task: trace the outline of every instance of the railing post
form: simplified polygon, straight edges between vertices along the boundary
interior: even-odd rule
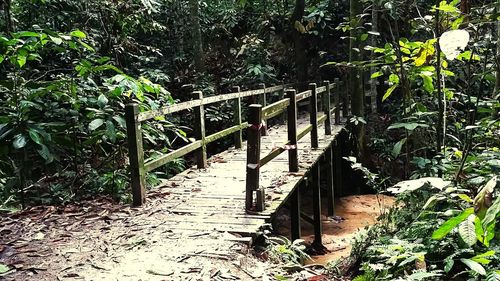
[[[292,191],[291,195],[290,200],[291,207],[290,205],[290,217],[291,237],[292,241],[296,240],[301,238],[301,220],[300,213],[301,215],[300,200],[300,186],[298,186]]]
[[[266,85],[263,83],[261,83],[257,86],[264,91],[263,94],[259,95],[259,101],[258,103],[262,105],[262,107],[268,106],[267,105],[267,100]],[[267,136],[267,120],[263,120],[263,126],[261,130],[262,137],[263,136]]]
[[[282,89],[279,94],[279,99],[282,100],[285,98],[286,94],[286,92],[284,80],[282,80]],[[285,123],[287,119],[287,115],[286,112],[283,112],[280,117],[280,121],[283,125]]]
[[[331,125],[332,124],[331,119],[330,108],[331,110],[331,102],[330,93],[331,91],[330,86],[330,82],[327,80],[323,82],[323,83],[326,88],[326,89],[322,97],[323,97],[323,104],[322,102],[323,107],[322,110],[327,117],[326,118],[324,126],[325,126],[325,135],[330,135],[332,134],[332,130]]]
[[[335,124],[338,125],[340,124],[340,105],[339,101],[340,91],[340,83],[338,78],[335,78],[334,83],[335,90],[334,93],[334,97],[335,115]]]
[[[350,95],[348,86],[349,86],[347,82],[346,83],[347,79],[346,77],[343,82],[342,80],[340,83],[341,88],[345,88],[344,89],[341,93],[341,94],[343,101],[343,105],[342,116],[345,118],[349,116],[350,115],[349,111],[350,101]]]
[[[288,107],[288,119],[287,124],[288,140],[290,143],[290,149],[288,150],[289,158],[289,172],[299,172],[298,158],[297,137],[297,108],[296,91],[292,89],[288,89],[286,92],[286,97],[290,99],[290,103]]]
[[[243,139],[242,136],[242,130],[241,126],[242,122],[241,107],[241,97],[237,97],[239,98],[234,99],[233,106],[233,119],[234,125],[240,126],[240,129],[236,132],[234,134],[234,138],[235,148],[240,149],[242,148]],[[232,88],[232,92],[238,93],[240,92],[240,88],[239,86],[235,86]]]
[[[207,167],[207,150],[205,140],[205,126],[204,111],[204,107],[201,103],[199,107],[194,107],[195,118],[194,122],[194,134],[195,138],[201,140],[202,144],[200,148],[195,151],[197,162],[197,166],[199,169]],[[203,102],[203,93],[200,91],[193,91],[192,95],[194,99],[198,99]]]
[[[251,210],[253,206],[253,198],[254,190],[257,194],[257,200],[262,200],[257,202],[256,207],[256,211],[262,211],[264,206],[264,198],[263,189],[260,189],[259,183],[260,169],[260,156],[261,136],[260,131],[262,127],[262,105],[258,104],[253,104],[249,106],[249,114],[248,118],[249,126],[247,136],[248,136],[247,147],[246,185],[246,195],[245,206],[246,210]]]
[[[125,116],[127,131],[127,139],[129,151],[130,172],[133,203],[134,206],[139,206],[145,203],[145,179],[146,173],[144,167],[144,157],[142,137],[141,124],[138,120],[139,109],[137,104],[132,103],[125,106]]]
[[[317,86],[314,82],[309,84],[309,89],[311,90],[310,105],[310,124],[312,124],[311,139],[311,144],[312,148],[318,148],[319,144],[318,139],[318,135],[317,108]]]
[[[333,145],[333,150],[334,148],[333,155],[334,161],[333,165],[334,171],[334,193],[338,196],[342,196],[343,192],[342,191],[342,159],[342,151],[341,147],[340,138],[341,135],[338,135]]]

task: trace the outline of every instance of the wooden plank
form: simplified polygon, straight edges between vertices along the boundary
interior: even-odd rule
[[[323,87],[325,88],[325,90],[323,95],[322,96],[323,102],[323,106],[322,110],[323,112],[327,117],[325,121],[325,127],[324,125],[325,131],[325,135],[331,135],[332,131],[331,130],[331,124],[332,126],[331,117],[332,116],[331,109],[330,89],[330,85],[329,81],[324,81],[323,84],[327,85]]]
[[[300,93],[296,95],[297,97],[297,102],[301,101],[311,96],[312,93],[311,90],[307,90],[305,91]]]
[[[242,116],[241,99],[239,96],[240,88],[239,86],[235,86],[234,88],[233,86],[233,91],[238,94],[238,96],[233,102],[233,124],[236,126],[241,126],[242,124]],[[242,135],[242,131],[243,127],[235,132],[233,138],[234,138],[235,148],[240,149],[242,148],[243,139]]]
[[[300,140],[301,139],[310,132],[312,131],[313,125],[311,124],[309,125],[308,125],[297,133],[297,140]]]
[[[322,87],[318,87],[317,90],[317,94],[321,94],[325,92],[326,92],[327,88],[327,86],[320,86]]]
[[[269,153],[260,160],[260,163],[261,167],[262,167],[271,161],[283,152],[285,151],[285,146],[289,144],[285,144],[281,147],[274,148],[270,153]]]
[[[174,113],[180,111],[188,109],[199,106],[203,103],[200,99],[195,99],[197,100],[193,100],[180,103],[166,106],[161,108],[157,110],[153,110],[139,113],[138,120],[140,122],[152,119],[157,117],[166,115]]]
[[[310,83],[309,86],[311,91],[310,102],[309,109],[310,107],[310,123],[312,124],[311,137],[311,146],[314,148],[318,148],[318,118],[317,113],[318,115],[317,106],[318,102],[317,98],[316,85],[315,83]]]
[[[145,170],[148,172],[153,170],[175,159],[183,156],[195,150],[200,148],[202,146],[202,142],[203,141],[199,140],[192,143],[174,151],[160,157],[156,159],[150,161],[145,164]]]
[[[287,108],[290,103],[290,99],[286,98],[286,99],[281,100],[267,106],[262,109],[263,113],[263,119],[266,120],[276,116],[282,113]]]
[[[236,125],[223,130],[205,137],[205,143],[207,144],[217,140],[224,137],[232,134],[248,127],[248,123],[246,122],[245,122],[240,125]]]
[[[139,109],[137,104],[133,103],[131,104],[127,104],[125,110],[125,116],[127,131],[127,139],[129,151],[130,173],[132,194],[133,200],[133,205],[139,206],[145,203],[145,180],[146,172],[144,164],[144,157],[142,137],[141,127],[138,118]]]
[[[321,124],[327,120],[328,115],[324,114],[320,114],[318,118],[317,116],[317,123],[318,125]]]

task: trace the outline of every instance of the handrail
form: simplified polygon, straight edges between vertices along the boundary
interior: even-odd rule
[[[146,173],[158,168],[177,158],[181,157],[189,153],[195,152],[198,168],[203,168],[207,166],[207,159],[206,146],[210,143],[227,136],[234,134],[235,148],[241,148],[242,144],[242,131],[248,126],[248,122],[242,122],[241,114],[242,98],[259,96],[263,104],[267,102],[266,94],[282,91],[280,95],[281,100],[268,106],[269,111],[265,117],[267,119],[277,116],[281,112],[288,106],[287,100],[283,100],[284,89],[291,86],[293,84],[286,84],[278,85],[266,88],[265,84],[260,84],[260,88],[243,91],[238,87],[233,87],[232,92],[227,94],[208,97],[204,97],[201,91],[193,91],[193,100],[183,102],[162,107],[160,109],[143,112],[139,112],[139,108],[137,104],[128,104],[125,109],[125,113],[127,122],[127,131],[133,199],[133,205],[142,205],[145,201],[145,181]],[[195,123],[193,127],[195,141],[159,157],[148,161],[144,159],[143,143],[141,125],[142,122],[166,115],[185,110],[194,109]],[[232,127],[226,128],[213,134],[206,136],[205,131],[205,117],[204,106],[233,99],[234,123]]]
[[[340,108],[338,93],[340,83],[337,80],[332,84],[325,80],[325,86],[317,87],[315,83],[308,84],[310,89],[297,94],[295,90],[291,89],[286,89],[286,98],[264,107],[257,104],[253,104],[249,113],[249,120],[247,154],[246,201],[245,202],[246,210],[264,211],[265,205],[265,190],[259,184],[260,168],[269,163],[275,158],[285,151],[289,151],[289,172],[298,172],[299,168],[298,161],[298,153],[297,142],[311,132],[311,147],[314,149],[319,147],[318,138],[318,125],[325,122],[325,135],[331,135],[332,116],[335,115],[335,124],[339,124],[340,118],[338,109]],[[262,158],[260,156],[261,150],[260,146],[261,142],[261,129],[263,120],[276,116],[282,113],[286,109],[288,113],[287,128],[288,126],[288,141],[280,146],[274,148]],[[309,97],[310,109],[310,124],[305,126],[298,131],[297,128],[297,103]],[[331,100],[330,96],[332,87],[337,94],[334,98],[334,107],[331,106]],[[318,109],[318,102],[321,101],[322,107]],[[318,99],[318,94],[321,94],[321,99]],[[254,202],[254,193],[256,199]]]

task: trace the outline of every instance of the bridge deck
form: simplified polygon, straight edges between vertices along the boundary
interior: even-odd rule
[[[311,168],[321,157],[342,129],[344,125],[332,125],[332,135],[326,135],[322,124],[319,128],[319,149],[311,149],[310,133],[298,142],[298,146],[300,169],[299,173],[288,173],[288,155],[286,151],[261,168],[260,184],[266,188],[266,208],[264,212],[249,215],[245,211],[246,143],[241,150],[232,148],[209,158],[209,167],[205,169],[190,168],[165,182],[161,186],[155,193],[161,194],[163,198],[161,209],[169,213],[164,223],[174,230],[225,231],[249,235],[257,233],[264,224],[269,223],[270,219],[283,204],[291,193],[307,175]],[[261,157],[267,154],[274,148],[287,141],[287,132],[286,125],[280,125],[268,129],[268,136],[262,136]],[[308,118],[300,118],[298,122],[299,130],[310,123]]]

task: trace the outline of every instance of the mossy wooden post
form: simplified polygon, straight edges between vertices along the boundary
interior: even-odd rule
[[[340,97],[340,83],[338,78],[335,78],[334,83],[334,89],[335,87],[334,94],[334,98],[335,116],[335,124],[338,125],[340,124],[340,101],[339,103]]]
[[[239,97],[233,100],[233,119],[234,125],[239,125],[240,127],[242,123],[241,106],[241,97]],[[242,129],[241,129],[234,133],[234,138],[235,148],[240,149],[242,148],[243,139],[242,136]],[[235,86],[232,88],[232,92],[237,93],[241,92],[240,91],[240,87],[239,86]]]
[[[320,181],[320,168],[319,163],[314,164],[311,170],[312,176],[313,200],[313,208],[314,230],[314,240],[313,244],[317,246],[322,245],[322,231],[321,208],[321,204]]]
[[[200,106],[193,108],[195,113],[194,128],[193,128],[195,138],[202,141],[201,147],[195,151],[197,162],[197,166],[199,169],[207,167],[207,150],[205,140],[205,128],[204,111],[204,107],[202,103]],[[193,91],[192,95],[194,99],[198,99],[203,100],[203,93],[200,91]]]
[[[331,92],[330,86],[330,82],[327,80],[323,82],[323,83],[326,88],[325,92],[323,93],[322,98],[323,102],[322,103],[323,107],[322,110],[327,117],[326,118],[324,126],[325,126],[325,135],[331,135],[332,133],[331,125],[332,125],[330,112],[331,106],[330,92]]]
[[[348,83],[344,82],[346,81],[341,81],[339,82],[340,88],[340,93],[342,97],[342,101],[343,105],[342,115],[344,118],[350,115],[349,111],[350,101],[349,95],[350,95],[348,87]]]
[[[342,163],[342,158],[341,141],[340,136],[342,135],[338,135],[333,144],[334,152],[333,150],[334,165],[333,163],[334,173],[334,192],[336,196],[342,196]]]
[[[284,80],[282,82],[282,89],[279,94],[279,99],[281,100],[285,98],[286,96],[286,92]],[[286,122],[287,118],[287,113],[285,112],[282,113],[280,117],[280,121],[283,125]]]
[[[141,127],[141,124],[138,120],[139,109],[137,104],[132,103],[125,106],[125,117],[127,129],[127,139],[129,151],[130,172],[132,193],[133,201],[133,205],[139,206],[145,203],[145,179],[146,173],[144,167],[144,158]]]
[[[334,202],[335,196],[334,187],[333,164],[333,145],[328,148],[327,149],[325,153],[325,175],[326,179],[327,199],[327,204],[328,216],[333,216],[334,214]]]
[[[312,124],[311,139],[311,144],[312,148],[318,148],[319,144],[318,139],[318,135],[317,108],[317,85],[314,83],[309,83],[309,88],[311,91],[310,104],[309,109],[310,107],[310,124]]]
[[[263,83],[261,83],[257,86],[264,91],[263,92],[261,95],[259,95],[258,103],[262,105],[262,107],[268,106],[267,105],[267,100],[266,85]],[[263,120],[263,126],[261,130],[262,137],[263,136],[267,136],[267,120]]]
[[[258,104],[253,104],[249,106],[249,113],[248,120],[249,126],[247,135],[248,139],[247,144],[247,155],[246,178],[246,193],[245,206],[246,210],[251,210],[253,206],[254,191],[259,191],[260,161],[260,155],[261,135],[260,133],[262,121],[262,105]],[[263,202],[258,202],[255,209],[259,210]],[[262,196],[261,200],[265,199]]]
[[[298,158],[297,137],[297,108],[296,91],[292,89],[288,89],[286,92],[286,97],[290,99],[290,103],[288,107],[288,112],[287,110],[288,116],[287,126],[288,140],[290,145],[290,149],[288,150],[289,160],[289,172],[299,172]]]

